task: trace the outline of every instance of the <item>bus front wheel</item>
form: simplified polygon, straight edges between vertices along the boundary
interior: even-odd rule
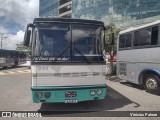
[[[150,93],[156,94],[160,94],[160,88],[159,77],[153,74],[151,74],[147,75],[144,79],[144,84],[143,84],[146,91]]]

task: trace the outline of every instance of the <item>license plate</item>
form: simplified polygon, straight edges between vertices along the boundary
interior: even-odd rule
[[[66,98],[65,103],[76,103],[79,102],[75,99],[67,99]]]
[[[65,93],[65,97],[70,97],[68,98],[77,97],[77,93],[73,91],[71,92],[67,92]]]

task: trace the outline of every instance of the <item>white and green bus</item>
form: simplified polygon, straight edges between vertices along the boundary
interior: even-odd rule
[[[160,42],[160,22],[159,20],[152,23],[130,28],[120,32],[119,35],[117,53],[117,74],[120,79],[126,80],[130,82],[144,86],[145,90],[152,93],[159,94],[160,92]]]
[[[35,18],[32,24],[28,24],[24,39],[24,45],[28,46],[30,42],[32,46],[31,55],[32,84],[31,88],[33,101],[34,103],[45,102],[54,102],[75,103],[83,101],[94,100],[100,100],[105,98],[106,94],[106,88],[104,72],[105,72],[105,64],[102,53],[103,49],[102,43],[104,38],[104,23],[99,21],[87,20],[72,19],[64,18]]]

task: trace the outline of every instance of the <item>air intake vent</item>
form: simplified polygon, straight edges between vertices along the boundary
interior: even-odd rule
[[[126,63],[119,63],[119,75],[123,75],[126,76]]]

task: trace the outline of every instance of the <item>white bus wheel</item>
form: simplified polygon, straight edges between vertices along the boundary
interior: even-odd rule
[[[159,81],[159,77],[153,74],[151,74],[147,75],[144,79],[144,83],[143,84],[146,91],[150,93],[156,94],[160,94],[160,85],[158,79]]]

